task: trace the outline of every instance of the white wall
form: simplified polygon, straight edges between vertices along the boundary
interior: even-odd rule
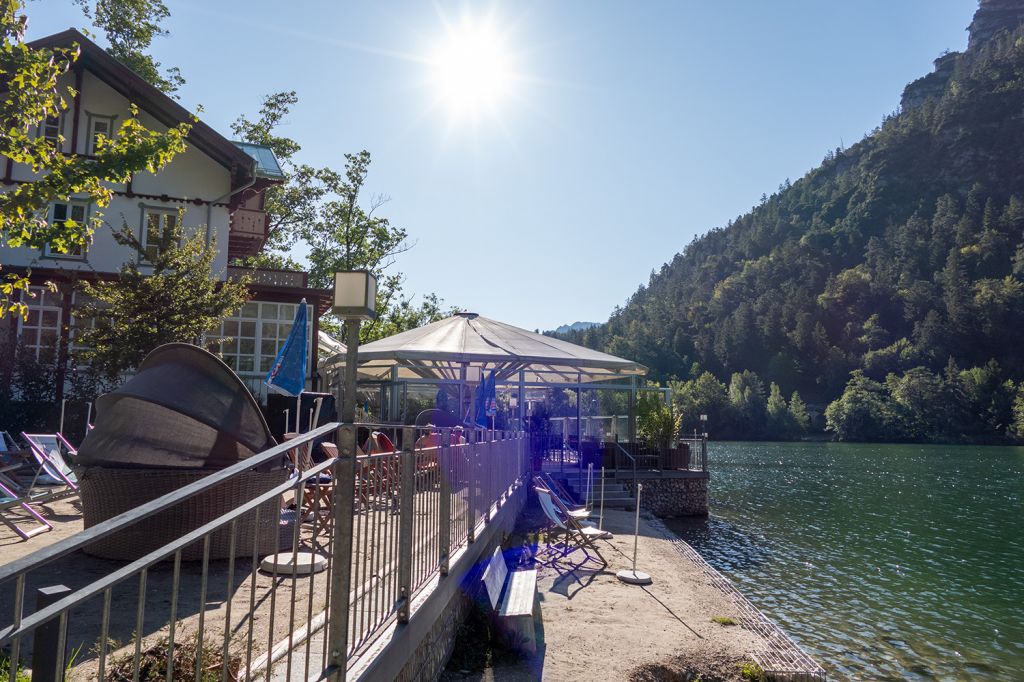
[[[93,271],[112,273],[117,272],[123,263],[134,259],[132,251],[117,244],[112,235],[112,227],[119,228],[125,223],[139,235],[141,229],[143,205],[173,210],[185,209],[182,221],[186,234],[198,229],[216,238],[219,253],[215,263],[215,271],[223,274],[227,261],[229,214],[227,207],[221,206],[196,205],[193,200],[209,201],[223,196],[230,191],[230,172],[195,148],[190,146],[157,174],[138,172],[132,179],[131,190],[136,196],[125,196],[126,185],[110,185],[117,192],[108,206],[102,210],[94,204],[90,208],[90,215],[102,213],[104,224],[95,233],[84,259],[49,257],[36,249],[21,249],[0,248],[0,263],[6,265]],[[129,115],[129,101],[90,73],[85,72],[82,85],[77,146],[78,153],[86,153],[89,145],[89,115],[116,116],[114,122],[115,130]],[[73,109],[70,105],[63,119],[64,151],[71,151]],[[12,173],[12,179],[29,181],[34,179],[30,169],[16,163]],[[140,120],[148,129],[167,130],[145,111],[140,111]],[[187,201],[163,201],[158,198],[163,195]],[[73,74],[65,74],[66,83],[73,84]],[[9,191],[10,187],[0,186],[0,191]]]

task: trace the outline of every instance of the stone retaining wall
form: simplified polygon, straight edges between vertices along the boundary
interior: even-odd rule
[[[457,630],[466,617],[470,604],[469,598],[463,594],[455,594],[427,634],[416,649],[412,651],[406,664],[396,682],[431,682],[437,679],[445,667],[453,651]]]
[[[682,477],[667,477],[639,479],[643,487],[641,503],[642,508],[659,517],[704,516],[708,515],[709,475]],[[635,499],[632,479],[626,479],[622,481],[625,487]]]

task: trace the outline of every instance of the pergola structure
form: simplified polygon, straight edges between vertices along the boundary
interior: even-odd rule
[[[358,351],[358,378],[361,389],[381,387],[381,406],[391,422],[402,413],[403,390],[410,385],[435,385],[458,397],[459,410],[474,386],[494,370],[496,384],[506,390],[518,390],[517,408],[520,425],[525,417],[526,391],[530,387],[581,389],[608,389],[629,391],[629,437],[635,439],[635,409],[638,380],[648,370],[638,363],[516,327],[471,313],[464,312],[436,322],[361,346]],[[319,368],[325,387],[335,387],[344,371],[345,354],[339,353],[320,361]],[[580,403],[577,399],[577,436],[580,428]]]

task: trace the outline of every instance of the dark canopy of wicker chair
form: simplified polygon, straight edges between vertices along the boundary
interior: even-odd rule
[[[90,527],[277,445],[252,395],[231,369],[215,356],[195,346],[173,342],[155,349],[142,361],[135,376],[113,392],[98,397],[95,427],[82,443],[76,463],[79,476],[84,526]],[[136,559],[237,508],[287,480],[284,454],[281,459],[234,476],[228,480],[86,547],[85,552],[108,559]],[[255,546],[261,554],[277,552],[281,546],[278,499],[272,499],[238,520],[233,543],[227,527],[212,533],[208,557],[221,559],[229,555],[233,546],[237,555],[251,555]],[[202,558],[202,542],[183,549],[183,559]]]
[[[141,363],[135,376],[116,390],[97,398],[95,428],[89,433],[78,451],[79,465],[127,468],[196,469],[221,469],[276,445],[255,399],[234,372],[217,357],[197,346],[172,342],[155,349]]]

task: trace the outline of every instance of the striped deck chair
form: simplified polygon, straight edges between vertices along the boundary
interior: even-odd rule
[[[595,539],[607,539],[611,535],[594,527],[581,525],[578,520],[568,515],[565,506],[548,489],[541,487],[535,487],[541,507],[552,526],[564,534],[565,541],[561,550],[550,544],[548,549],[555,552],[558,559],[563,558],[578,550],[582,550],[589,561],[593,559],[590,555],[591,551],[597,556],[603,566],[609,565],[596,547]]]
[[[71,490],[78,492],[78,482],[75,474],[66,461],[65,455],[73,457],[77,454],[76,450],[60,433],[50,434],[29,434],[22,432],[22,436],[29,445],[32,452],[39,465],[33,486],[37,483],[42,483],[67,486]]]
[[[27,540],[36,535],[52,530],[52,526],[35,510],[30,506],[30,502],[40,502],[46,500],[39,498],[33,499],[11,479],[6,474],[20,467],[18,465],[8,465],[0,468],[0,520],[10,528],[23,539]],[[24,520],[19,517],[12,518],[10,513],[17,508],[29,515]],[[17,524],[27,522],[34,523],[33,527],[26,529]]]
[[[568,511],[569,514],[575,518],[580,520],[589,518],[592,513],[586,506],[575,503],[568,491],[548,474],[542,473],[535,477],[535,483],[548,490],[559,499]]]

